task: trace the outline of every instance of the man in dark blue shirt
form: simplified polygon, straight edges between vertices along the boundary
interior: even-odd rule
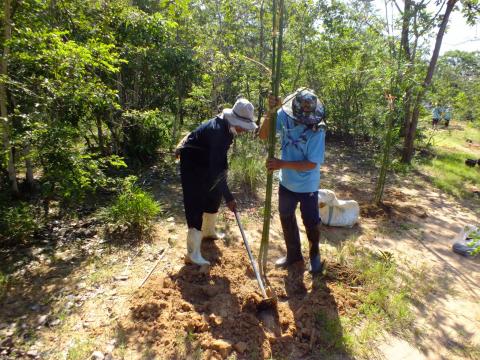
[[[210,265],[203,257],[200,250],[202,238],[219,238],[215,232],[215,224],[222,196],[225,200],[228,208],[233,212],[236,208],[236,202],[228,187],[227,180],[227,153],[235,135],[242,132],[255,130],[257,127],[254,121],[254,107],[248,100],[241,98],[236,101],[232,109],[226,109],[216,117],[202,124],[195,130],[188,134],[179,147],[181,176],[185,213],[188,227],[186,260],[199,265]]]

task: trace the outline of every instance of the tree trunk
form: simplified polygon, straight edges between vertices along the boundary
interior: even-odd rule
[[[431,83],[435,69],[446,27],[448,23],[449,17],[454,7],[458,0],[449,0],[436,38],[434,50],[430,61],[426,76],[420,89],[415,99],[413,106],[414,106],[411,118],[411,121],[407,129],[404,144],[402,158],[402,162],[406,163],[410,163],[413,157],[414,149],[414,143],[420,110],[421,102],[427,90]]]
[[[176,81],[177,100],[175,117],[173,127],[172,141],[170,145],[170,151],[173,151],[173,147],[177,144],[179,136],[178,135],[180,131],[180,124],[182,116],[183,109],[183,105],[182,88],[181,79],[178,77]]]
[[[10,141],[10,134],[11,128],[8,116],[7,99],[7,91],[5,81],[0,81],[0,114],[2,122],[3,138],[3,146],[7,157],[8,165],[8,171],[11,189],[14,194],[18,194],[19,192],[16,174],[14,154]],[[11,38],[10,0],[4,0],[4,40],[3,57],[2,55],[0,74],[5,79],[8,75],[8,63],[9,49],[6,44]]]
[[[96,115],[96,120],[97,132],[98,142],[100,153],[103,155],[105,155],[105,144],[103,131],[102,126],[102,122],[98,115],[97,117]]]
[[[303,35],[303,37],[300,44],[300,57],[298,63],[293,85],[292,93],[294,90],[295,92],[298,87],[298,82],[300,78],[300,73],[303,66],[303,64],[305,56],[304,45],[305,38]]]
[[[31,148],[30,144],[27,144],[24,149],[25,162],[26,170],[26,178],[27,184],[31,190],[32,189],[34,188],[34,175],[33,164],[31,160],[30,154],[31,152]]]

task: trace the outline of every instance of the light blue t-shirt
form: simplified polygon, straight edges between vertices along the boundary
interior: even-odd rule
[[[318,190],[320,182],[320,165],[324,162],[325,144],[325,130],[321,129],[314,131],[301,124],[296,124],[281,108],[277,114],[277,120],[276,127],[277,131],[280,135],[281,149],[281,159],[288,161],[302,161],[307,160],[317,164],[314,169],[306,171],[299,171],[288,169],[281,169],[279,175],[281,184],[289,190],[294,192],[303,193],[314,192]]]

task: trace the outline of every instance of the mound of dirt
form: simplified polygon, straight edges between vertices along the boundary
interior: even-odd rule
[[[256,281],[243,245],[235,243],[227,247],[221,242],[205,242],[202,251],[212,264],[208,269],[186,264],[176,273],[151,278],[144,288],[134,296],[131,306],[131,316],[121,324],[129,342],[137,345],[139,351],[153,350],[167,359],[224,359],[234,352],[238,359],[264,359],[277,356],[299,359],[318,358],[319,354],[326,352],[342,354],[346,353],[342,339],[342,331],[339,316],[356,310],[358,304],[358,280],[349,270],[337,264],[329,263],[327,276],[312,279],[301,264],[288,270],[273,269],[268,275],[270,285],[278,297],[278,328],[273,328],[262,322],[257,311],[257,306],[261,300]]]

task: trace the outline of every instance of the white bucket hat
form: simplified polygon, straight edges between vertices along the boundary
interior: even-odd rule
[[[254,121],[254,107],[248,100],[244,98],[239,98],[235,103],[232,109],[227,108],[218,116],[227,120],[231,126],[237,126],[249,131],[256,130],[257,126]]]

